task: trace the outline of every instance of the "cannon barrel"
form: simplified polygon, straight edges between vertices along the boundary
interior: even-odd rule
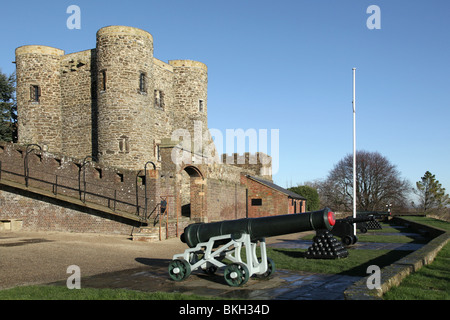
[[[198,223],[187,226],[181,236],[181,241],[185,243],[191,248],[195,247],[198,243],[207,242],[211,237],[229,234],[239,235],[245,233],[250,235],[252,240],[268,237],[313,230],[324,229],[331,230],[335,223],[335,217],[333,212],[329,208],[325,208],[318,211],[296,214],[292,214],[273,216],[254,218],[248,218],[209,223]]]
[[[367,215],[369,216],[360,216],[355,218],[351,217],[343,218],[345,219],[339,219],[335,221],[338,223],[342,222],[349,223],[359,223],[363,222],[374,221],[375,219],[375,217],[371,215]]]

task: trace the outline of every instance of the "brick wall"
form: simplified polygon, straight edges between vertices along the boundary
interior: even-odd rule
[[[283,193],[240,175],[240,181],[235,180],[238,168],[222,165],[223,176],[227,179],[220,179],[216,172],[208,178],[207,166],[187,166],[178,173],[173,166],[165,167],[166,171],[149,169],[146,176],[143,170],[136,171],[107,167],[90,161],[73,158],[58,154],[53,154],[40,150],[35,145],[31,148],[9,143],[0,143],[1,179],[25,185],[24,171],[28,167],[29,187],[47,191],[49,196],[37,195],[29,191],[2,185],[0,189],[0,219],[23,219],[23,228],[27,230],[50,230],[79,232],[128,233],[137,223],[112,215],[56,199],[54,195],[65,195],[77,200],[82,199],[89,203],[93,203],[132,214],[144,215],[145,205],[145,191],[147,191],[147,206],[149,214],[160,202],[162,197],[166,196],[170,210],[169,218],[181,217],[182,192],[189,192],[188,198],[191,206],[191,222],[198,221],[206,222],[265,216],[293,213],[293,202]],[[183,181],[181,172],[185,172],[188,180],[188,191],[183,191]],[[169,157],[169,148],[164,148],[163,159]],[[260,205],[252,205],[252,199],[261,199]],[[27,161],[24,160],[28,151]],[[172,164],[170,160],[164,163]]]
[[[0,186],[0,219],[18,219],[22,220],[22,229],[29,231],[50,231],[73,232],[83,232],[98,233],[119,234],[130,235],[133,227],[137,227],[136,223],[132,223],[128,220],[123,219],[104,214],[102,212],[75,206],[70,206],[57,200],[39,196],[24,191],[12,190],[10,187]]]
[[[290,198],[288,199],[289,209],[289,213],[302,213],[306,212],[306,201],[304,200]]]
[[[213,179],[208,179],[207,183],[208,191],[207,197],[208,215],[209,221],[228,220],[246,218],[246,189],[244,185],[227,182],[223,180]]]
[[[3,186],[1,192],[0,219],[23,219],[25,229],[34,230],[50,230],[82,232],[124,232],[132,222],[117,218],[113,215],[108,215],[54,199],[54,196],[67,196],[74,200],[82,199],[89,203],[93,203],[132,214],[144,215],[145,205],[145,192],[147,188],[147,202],[148,214],[161,203],[162,197],[166,197],[170,208],[169,218],[181,217],[182,182],[180,173],[172,171],[149,170],[146,178],[144,170],[136,171],[107,167],[86,159],[82,160],[58,154],[52,154],[41,150],[35,146],[31,148],[9,143],[0,143],[1,179],[25,186],[24,171],[28,168],[28,186],[50,193],[51,197],[37,196],[30,192]],[[188,179],[187,198],[191,206],[191,221],[209,221],[242,218],[246,216],[245,186],[232,181],[208,178],[197,167],[186,167],[183,171]],[[24,159],[28,151],[27,161]],[[163,154],[165,159],[169,154]],[[157,216],[155,211],[153,217]]]
[[[78,200],[82,199],[88,202],[93,203],[132,214],[144,215],[145,201],[145,182],[147,185],[147,205],[149,210],[153,209],[160,200],[161,192],[167,192],[161,185],[158,174],[153,170],[149,170],[145,181],[145,173],[141,171],[135,171],[106,167],[90,161],[86,161],[57,154],[52,154],[39,150],[35,145],[31,148],[8,143],[0,143],[1,179],[25,185],[26,183],[24,176],[25,168],[28,167],[28,186],[48,192],[53,195],[67,196]],[[25,158],[28,149],[27,161]],[[173,189],[169,191],[173,194]]]
[[[242,174],[241,179],[242,184],[246,185],[248,192],[248,217],[251,218],[256,217],[277,215],[289,213],[289,200],[288,196],[274,189],[268,187],[262,184],[247,178]]]

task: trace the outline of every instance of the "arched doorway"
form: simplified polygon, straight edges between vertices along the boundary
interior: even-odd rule
[[[197,221],[204,221],[205,217],[205,180],[203,175],[199,168],[191,165],[186,165],[180,172],[181,177],[180,186],[180,207],[181,215]]]

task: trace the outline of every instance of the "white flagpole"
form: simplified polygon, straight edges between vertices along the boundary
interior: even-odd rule
[[[355,74],[356,68],[353,68],[353,102],[352,100],[353,108],[353,217],[356,218],[356,110],[355,89]],[[354,225],[354,234],[356,237],[356,222]]]

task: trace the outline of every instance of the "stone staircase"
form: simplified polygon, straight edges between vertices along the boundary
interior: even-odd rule
[[[177,220],[172,218],[168,220],[168,224],[166,227],[166,221],[161,221],[161,228],[158,222],[154,227],[152,223],[147,226],[142,226],[132,233],[132,241],[156,242],[164,240],[171,238],[177,237]],[[188,224],[192,223],[189,217],[178,217],[178,236],[180,236],[184,229]]]

